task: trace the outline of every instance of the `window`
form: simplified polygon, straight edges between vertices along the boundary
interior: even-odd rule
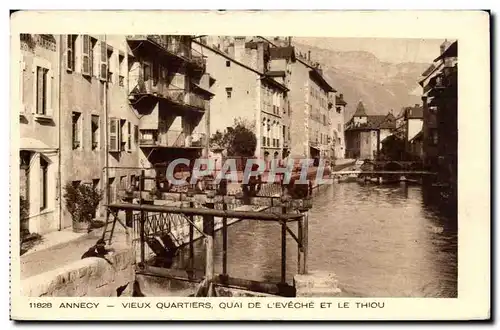
[[[80,186],[81,182],[81,180],[75,180],[77,181],[72,181],[72,183],[73,187],[78,188]]]
[[[109,152],[118,152],[120,151],[121,141],[121,135],[120,131],[121,129],[120,120],[116,118],[110,118],[109,127]]]
[[[431,138],[432,140],[431,139],[432,144],[438,144],[438,133],[437,129],[432,129],[431,132]]]
[[[108,62],[107,64],[108,57],[107,50],[107,46],[106,42],[102,41],[101,40],[100,47],[101,54],[100,59],[100,79],[103,81],[107,81],[108,67]]]
[[[125,149],[127,141],[124,137],[124,136],[126,133],[125,128],[126,120],[122,119],[120,121],[119,119],[120,125],[120,140],[121,144],[119,145],[120,149],[119,151],[125,151]]]
[[[150,78],[150,65],[146,63],[144,63],[143,66],[143,77],[144,81],[148,81]]]
[[[40,210],[43,210],[47,208],[47,202],[48,182],[47,178],[48,172],[48,162],[42,157],[40,157]]]
[[[130,152],[132,148],[132,142],[131,144],[132,139],[132,136],[131,125],[131,121],[127,122],[127,133],[128,131],[127,140],[127,147]]]
[[[139,130],[137,125],[134,125],[134,143],[137,147],[138,143],[139,135]]]
[[[77,35],[67,35],[67,39],[66,58],[66,67],[68,71],[74,71],[75,69],[75,46]]]
[[[90,37],[90,49],[89,54],[90,72],[91,74],[97,77],[99,76],[98,69],[99,69],[99,65],[95,63],[96,58],[100,58],[98,56],[94,56],[97,54],[97,39]]]
[[[91,140],[92,146],[92,150],[94,150],[98,148],[99,146],[99,116],[95,115],[92,115],[91,120],[91,124],[92,142]]]
[[[80,141],[80,121],[81,113],[77,112],[73,112],[72,115],[72,140],[73,150],[77,149],[81,146]]]
[[[232,94],[232,88],[230,87],[228,87],[226,88],[227,98],[231,98]]]
[[[113,62],[113,50],[112,48],[108,48],[107,51],[107,71],[108,69],[107,76],[107,82],[111,84],[112,82],[113,84],[113,75],[114,71]]]
[[[230,67],[231,63],[228,59],[226,62],[226,67]]]
[[[99,185],[100,179],[92,179],[92,185],[94,189],[98,189],[99,187]]]
[[[48,90],[48,69],[38,66],[37,65],[36,72],[37,79],[36,88],[36,113],[39,115],[47,115],[49,91]]]
[[[123,54],[119,54],[119,85],[120,87],[124,87],[125,73],[125,63],[124,58],[125,58]]]
[[[262,138],[262,145],[265,146],[266,144],[266,138],[264,135]]]
[[[91,51],[90,36],[88,35],[82,35],[82,74],[88,76],[92,75],[91,74]]]

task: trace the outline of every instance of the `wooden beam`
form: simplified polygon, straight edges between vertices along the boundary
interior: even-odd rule
[[[249,211],[219,210],[202,208],[180,207],[161,205],[145,205],[125,203],[112,203],[105,206],[113,210],[131,210],[151,212],[164,213],[191,215],[199,215],[203,216],[207,215],[216,217],[237,218],[248,220],[279,221],[282,220],[292,220],[300,218],[301,214],[287,214],[273,213]]]
[[[334,175],[338,175],[359,174],[397,174],[406,175],[410,174],[417,175],[436,175],[438,174],[434,172],[422,171],[367,171],[357,170],[353,170],[351,171],[343,171],[333,172],[330,174]]]

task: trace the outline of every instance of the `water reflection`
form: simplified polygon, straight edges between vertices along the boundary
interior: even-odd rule
[[[426,205],[422,189],[418,186],[397,185],[393,186],[382,186],[345,183],[327,186],[317,192],[310,215],[309,270],[328,270],[336,273],[344,296],[375,297],[457,297],[457,233],[456,219],[443,216],[437,208]],[[245,220],[231,226],[228,230],[228,272],[232,276],[256,280],[279,281],[281,251],[280,226],[276,223]],[[287,236],[287,282],[291,283],[297,270],[297,249],[295,241]],[[216,235],[216,272],[222,272],[222,239],[220,231]],[[202,243],[197,241],[197,267],[202,269],[204,253]],[[292,224],[292,231],[297,232],[296,224]]]

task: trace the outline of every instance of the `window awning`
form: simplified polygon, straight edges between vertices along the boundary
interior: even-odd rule
[[[47,153],[52,152],[57,152],[58,150],[59,149],[50,147],[43,142],[39,140],[31,138],[23,137],[20,140],[20,145],[19,149],[21,150],[34,151]]]

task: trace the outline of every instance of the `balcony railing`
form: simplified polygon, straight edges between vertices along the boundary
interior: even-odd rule
[[[174,103],[181,105],[186,105],[198,108],[202,110],[209,110],[209,101],[205,99],[198,94],[194,92],[190,92],[186,91],[186,89],[175,86],[171,84],[167,86],[164,82],[158,82],[157,84],[153,84],[153,80],[151,79],[145,81],[141,81],[131,90],[136,90],[140,94],[152,94],[169,100]]]
[[[164,35],[128,35],[127,38],[128,40],[147,41],[151,42],[167,51],[172,54],[188,59],[190,58],[190,51],[189,47],[185,44],[181,43],[180,36]]]
[[[191,92],[186,94],[186,103],[190,105],[191,106],[206,110],[208,110],[208,106],[209,102],[196,93]]]
[[[143,130],[142,129],[139,141],[141,146],[144,147],[154,146],[159,147],[187,148],[192,147],[194,148],[199,147],[204,147],[206,143],[206,134],[202,133],[197,133],[187,134],[181,131],[170,130],[165,133],[158,133],[157,131]]]
[[[163,49],[169,53],[175,55],[184,59],[202,71],[204,71],[206,67],[206,60],[201,53],[191,48],[191,45],[186,44],[181,41],[181,36],[171,35],[128,35],[127,38],[129,40],[144,41],[148,41]]]

